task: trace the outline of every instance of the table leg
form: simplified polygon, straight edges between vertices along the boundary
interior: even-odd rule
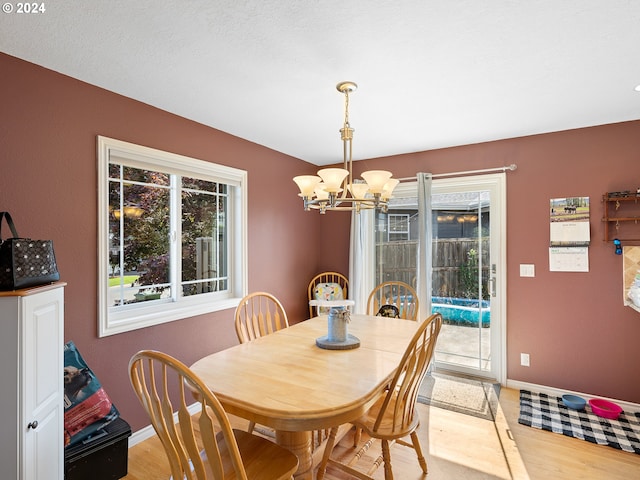
[[[294,477],[297,480],[313,480],[312,441],[311,432],[297,431],[292,432],[288,431],[276,431],[276,439],[277,443],[286,448],[296,455],[299,461],[299,465]]]

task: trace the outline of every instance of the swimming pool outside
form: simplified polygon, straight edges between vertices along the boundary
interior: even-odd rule
[[[483,328],[490,327],[490,301],[486,300],[479,301],[474,299],[443,297],[432,297],[432,312],[442,314],[444,323],[457,325],[470,326],[478,326],[480,321]]]

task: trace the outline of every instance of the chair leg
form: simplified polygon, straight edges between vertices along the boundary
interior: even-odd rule
[[[428,472],[427,464],[422,451],[418,436],[417,431],[414,430],[411,434],[411,438],[414,450],[415,450],[418,458],[418,461],[421,467],[424,474],[427,474]]]
[[[356,426],[354,436],[353,446],[354,448],[357,447],[360,441],[362,432],[362,428]]]
[[[393,480],[393,476],[390,455],[390,446],[388,440],[382,440],[382,452],[384,464],[384,470],[385,480]]]
[[[255,422],[251,421],[250,421],[247,429],[248,433],[253,433],[253,432],[255,428]]]
[[[330,429],[323,429],[319,430],[314,430],[312,433],[312,449],[314,450],[322,445],[322,444],[329,435],[330,431]]]
[[[317,480],[322,480],[326,471],[326,468],[335,444],[336,436],[338,431],[338,427],[333,427],[330,432],[325,448],[322,460],[318,468],[317,475]]]

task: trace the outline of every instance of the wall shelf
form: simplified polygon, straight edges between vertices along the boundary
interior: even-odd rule
[[[640,242],[640,194],[633,192],[609,192],[603,195],[604,211],[604,216],[601,221],[605,222],[604,235],[604,242],[611,241],[615,238],[628,242]]]

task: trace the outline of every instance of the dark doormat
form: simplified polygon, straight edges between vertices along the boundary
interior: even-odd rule
[[[419,391],[418,402],[435,407],[449,410],[488,420],[494,421],[498,403],[500,384],[437,373],[433,373],[425,377]]]
[[[524,425],[556,433],[629,452],[640,454],[640,412],[623,412],[617,420],[606,419],[593,414],[588,405],[584,411],[569,410],[562,402],[561,397],[549,396],[543,393],[534,393],[524,390],[520,390],[520,413],[518,422]]]

